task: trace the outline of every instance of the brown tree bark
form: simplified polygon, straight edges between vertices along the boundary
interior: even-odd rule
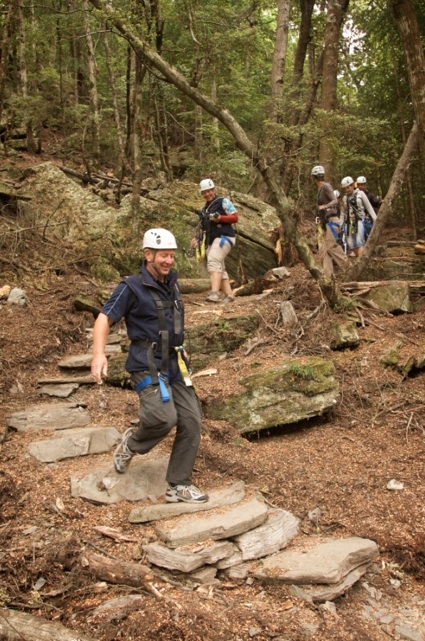
[[[23,612],[14,611],[4,608],[0,608],[0,638],[5,641],[93,641],[92,637],[89,637],[79,632],[67,628],[58,622],[49,621],[40,617],[31,615]]]
[[[270,120],[277,122],[281,122],[283,87],[287,49],[289,24],[290,4],[290,0],[278,0],[277,24],[272,62],[271,81],[271,102],[269,116]]]
[[[390,186],[379,210],[379,214],[364,249],[362,254],[347,274],[346,280],[358,280],[366,268],[379,241],[381,235],[392,212],[393,203],[399,192],[404,180],[414,153],[417,148],[419,139],[418,127],[415,121],[402,154],[398,162],[391,181]]]
[[[301,20],[300,28],[294,63],[291,96],[291,109],[290,124],[293,126],[297,125],[300,114],[300,110],[296,108],[295,103],[299,100],[301,93],[301,82],[303,78],[304,65],[311,35],[312,15],[315,2],[312,0],[300,0]]]
[[[337,98],[337,82],[338,58],[341,28],[349,4],[349,0],[329,0],[329,4],[326,22],[323,64],[323,71],[321,101],[321,109],[325,111],[330,112],[335,109]],[[329,142],[327,127],[324,127],[320,147],[319,155],[320,163],[324,166],[326,174],[330,174],[330,169],[332,165],[332,152]]]
[[[17,17],[19,9],[19,4],[18,0],[14,0],[9,3],[9,7],[7,13],[4,23],[3,33],[0,45],[0,123],[2,116],[6,83],[7,69],[10,44],[13,34],[17,27]]]
[[[100,158],[99,135],[100,120],[99,111],[97,85],[95,52],[91,33],[88,9],[88,0],[83,0],[83,8],[85,36],[88,54],[88,60],[87,58],[89,72],[90,88],[89,92],[90,98],[92,126],[92,134],[93,156],[97,164]]]
[[[390,0],[390,4],[392,8],[393,14],[397,23],[406,59],[406,63],[409,79],[412,102],[414,107],[415,115],[421,136],[425,138],[425,55],[421,40],[421,35],[417,18],[415,11],[413,0]]]

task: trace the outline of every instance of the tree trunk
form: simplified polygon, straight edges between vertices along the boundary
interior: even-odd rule
[[[119,150],[118,158],[119,174],[121,178],[124,171],[130,172],[125,152],[125,142],[121,124],[116,87],[116,81],[114,71],[112,66],[108,35],[106,29],[103,37],[103,41],[105,52],[105,60],[108,72],[113,105],[114,119],[117,132],[117,138]]]
[[[88,52],[88,64],[90,87],[90,91],[89,91],[92,114],[92,133],[93,155],[97,164],[100,158],[99,135],[99,122],[100,122],[98,101],[95,54],[91,33],[88,10],[88,0],[83,0],[83,8],[86,44]]]
[[[394,16],[396,20],[405,54],[410,86],[411,96],[414,108],[416,119],[421,136],[425,138],[425,56],[421,40],[421,36],[417,18],[415,11],[413,0],[390,0]]]
[[[136,51],[135,58],[134,97],[133,114],[133,131],[132,140],[133,172],[133,181],[131,207],[134,231],[139,231],[140,225],[140,197],[142,178],[142,156],[141,152],[142,146],[142,129],[143,125],[142,118],[143,109],[142,96],[142,85],[146,70],[140,57]]]
[[[418,127],[415,121],[401,157],[398,162],[395,170],[387,193],[379,210],[378,216],[364,249],[363,253],[355,263],[352,268],[346,276],[347,280],[358,280],[366,268],[372,256],[381,235],[392,212],[393,202],[398,194],[407,172],[414,153],[417,147],[419,138]]]
[[[38,616],[34,616],[23,612],[14,611],[0,607],[0,639],[3,641],[93,641],[93,639],[77,631],[68,629],[60,623],[49,621]]]
[[[323,52],[318,61],[314,74],[311,79],[310,86],[303,110],[298,116],[297,123],[300,132],[298,135],[285,150],[284,156],[295,158],[302,146],[304,137],[303,130],[304,125],[308,122],[312,113],[318,90],[321,81],[323,64]],[[284,176],[283,187],[285,192],[289,191],[295,176],[296,166],[293,162],[284,172]]]
[[[158,139],[158,147],[160,156],[161,166],[166,176],[167,182],[172,182],[173,178],[173,172],[169,153],[168,136],[168,127],[166,110],[164,107],[164,100],[161,89],[157,82],[155,82],[156,88],[156,94],[154,97],[154,103],[156,127]]]
[[[96,578],[102,581],[107,581],[108,583],[129,585],[135,587],[143,586],[147,580],[152,580],[153,576],[152,570],[148,567],[139,563],[131,563],[125,562],[121,559],[111,559],[94,553],[83,557],[83,565],[89,568]]]
[[[272,62],[271,83],[271,101],[269,117],[272,122],[281,122],[282,106],[283,88],[285,68],[288,40],[290,5],[290,0],[278,0],[277,24]]]
[[[15,27],[15,23],[19,5],[18,1],[16,0],[10,2],[4,23],[3,34],[0,46],[0,121],[1,123],[3,109],[7,72],[10,44]]]
[[[321,103],[321,109],[326,112],[331,112],[336,108],[337,94],[337,82],[338,60],[341,27],[349,4],[349,0],[329,0],[329,5],[326,23],[324,51]],[[331,174],[330,170],[332,165],[332,151],[329,141],[329,136],[331,129],[331,123],[329,123],[329,127],[323,126],[323,135],[321,139],[319,156],[320,162],[324,167],[326,174]]]
[[[300,86],[303,76],[304,65],[311,34],[312,15],[315,2],[312,0],[300,0],[301,21],[298,40],[294,62],[292,84],[293,91],[291,95],[292,100],[300,96]],[[293,126],[297,124],[299,113],[299,109],[295,109],[291,114],[290,124]]]

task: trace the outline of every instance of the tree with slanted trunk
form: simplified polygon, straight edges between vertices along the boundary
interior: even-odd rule
[[[97,9],[108,16],[116,28],[130,43],[133,48],[146,64],[152,67],[186,96],[212,116],[218,119],[233,137],[238,148],[248,157],[267,185],[273,203],[285,230],[286,236],[296,249],[300,258],[313,277],[317,280],[322,291],[332,307],[343,304],[343,299],[334,279],[326,275],[321,267],[316,262],[306,239],[297,229],[296,214],[293,203],[285,195],[264,155],[260,153],[259,148],[250,139],[242,127],[227,109],[218,104],[190,84],[186,77],[170,64],[150,46],[146,40],[136,33],[132,26],[117,15],[112,5],[101,0],[89,0]]]

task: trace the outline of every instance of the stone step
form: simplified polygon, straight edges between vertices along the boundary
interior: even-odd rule
[[[94,427],[76,428],[68,429],[64,432],[55,433],[52,439],[33,442],[28,446],[29,453],[40,462],[48,463],[57,462],[63,459],[102,453],[107,452],[120,440],[121,436],[117,429],[111,427]]]
[[[337,584],[344,580],[348,573],[361,566],[373,561],[379,554],[378,547],[374,541],[357,537],[352,537],[345,539],[326,539],[309,547],[300,547],[289,549],[264,559],[254,570],[254,577],[267,581],[281,581],[288,584]]]
[[[134,523],[144,523],[164,519],[168,519],[175,516],[209,510],[237,503],[243,500],[245,496],[245,485],[242,480],[228,487],[222,488],[209,492],[209,499],[207,503],[196,504],[192,503],[164,503],[149,505],[133,508],[129,515],[129,522]]]
[[[90,416],[88,411],[80,404],[76,402],[64,402],[62,403],[46,403],[36,404],[24,410],[18,411],[10,415],[7,419],[7,426],[15,429],[19,432],[50,430],[61,430],[78,427],[83,427],[90,423]]]
[[[267,519],[268,509],[264,502],[258,498],[254,497],[243,501],[235,506],[230,506],[205,512],[196,515],[187,515],[156,524],[155,530],[160,539],[170,547],[174,548],[201,542],[208,539],[219,540],[239,535],[260,525]]]
[[[159,497],[165,494],[167,487],[165,479],[169,457],[153,458],[148,459],[149,455],[145,455],[139,464],[132,463],[125,474],[117,474],[112,466],[96,470],[79,480],[75,477],[71,477],[71,495],[98,504],[111,504],[123,501],[137,501],[147,499],[156,502]]]
[[[59,361],[58,366],[62,369],[86,369],[91,367],[91,362],[94,355],[90,352],[82,354],[72,355],[63,359]],[[118,354],[122,352],[121,346],[118,344],[105,345],[105,352],[106,356],[114,354]]]

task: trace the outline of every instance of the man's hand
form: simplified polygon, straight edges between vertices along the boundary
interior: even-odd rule
[[[97,354],[93,356],[91,364],[91,373],[94,378],[98,384],[102,384],[102,377],[106,377],[108,368],[107,359],[105,354]]]

